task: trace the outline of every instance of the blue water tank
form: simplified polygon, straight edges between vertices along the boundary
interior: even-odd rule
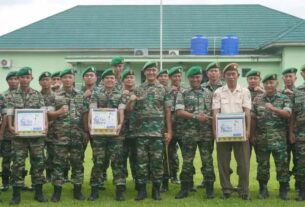
[[[239,41],[238,37],[230,35],[227,35],[221,39],[221,55],[238,55],[239,53]]]
[[[191,40],[191,54],[194,55],[207,55],[208,53],[208,39],[202,35],[195,35]]]

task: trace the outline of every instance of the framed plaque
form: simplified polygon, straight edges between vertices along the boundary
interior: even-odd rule
[[[93,135],[100,135],[115,136],[117,135],[118,119],[118,110],[115,108],[98,108],[94,109],[91,109],[91,120],[89,120],[91,123],[91,127],[90,134]]]
[[[245,117],[245,113],[229,113],[223,114],[225,113],[220,113],[216,115],[216,141],[219,142],[231,142],[246,141],[246,128]]]
[[[16,136],[21,137],[41,137],[46,136],[45,130],[46,112],[44,109],[16,109],[15,112],[15,124]]]

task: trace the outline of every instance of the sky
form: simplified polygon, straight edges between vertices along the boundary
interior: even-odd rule
[[[160,4],[160,0],[89,0],[0,0],[0,36],[50,16],[68,9],[77,5],[128,5],[132,4],[143,5],[153,5]],[[260,4],[286,13],[305,19],[305,0],[162,0],[164,5],[169,4]]]

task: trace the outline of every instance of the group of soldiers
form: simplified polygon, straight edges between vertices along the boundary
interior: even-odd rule
[[[222,69],[218,62],[211,63],[203,70],[201,66],[193,66],[187,70],[186,75],[189,84],[187,88],[181,85],[183,70],[182,66],[159,70],[157,62],[149,61],[143,66],[142,71],[146,80],[137,87],[135,72],[129,68],[124,69],[124,58],[116,55],[111,62],[111,66],[101,74],[102,81],[97,85],[97,70],[91,65],[82,72],[84,84],[80,91],[75,88],[75,77],[74,70],[70,68],[55,73],[43,72],[39,77],[40,91],[35,90],[29,85],[33,79],[31,67],[24,67],[15,72],[9,72],[6,78],[9,88],[0,97],[0,106],[2,119],[0,132],[2,163],[2,179],[3,191],[7,191],[10,184],[13,188],[11,204],[18,204],[21,200],[21,191],[24,187],[25,161],[28,156],[31,164],[30,173],[33,188],[35,192],[34,199],[41,203],[49,201],[43,193],[43,184],[50,181],[54,187],[51,202],[61,201],[62,187],[67,181],[67,175],[71,168],[70,181],[73,185],[73,197],[78,200],[83,200],[82,187],[84,176],[84,165],[85,151],[89,142],[92,149],[93,166],[90,179],[91,193],[87,200],[94,201],[98,199],[100,190],[105,190],[103,185],[106,179],[106,169],[111,166],[115,188],[115,200],[120,201],[125,200],[124,193],[126,189],[127,165],[128,159],[137,194],[135,200],[139,201],[147,198],[146,184],[152,182],[152,199],[161,201],[161,192],[169,191],[169,181],[180,185],[181,189],[174,198],[182,199],[188,196],[190,192],[196,191],[193,178],[196,169],[193,163],[197,148],[201,157],[203,181],[199,187],[204,187],[207,200],[215,197],[214,192],[215,172],[213,164],[213,154],[216,136],[216,117],[218,113],[236,113],[243,112],[245,116],[245,142],[216,142],[219,177],[224,199],[229,198],[234,191],[244,200],[250,200],[249,187],[250,155],[253,147],[256,154],[257,164],[257,179],[259,183],[259,199],[265,199],[269,196],[267,185],[270,175],[270,166],[269,161],[271,152],[275,161],[280,199],[288,200],[289,182],[292,173],[295,177],[295,187],[298,192],[297,200],[305,201],[305,132],[304,128],[305,120],[305,84],[298,87],[294,85],[296,80],[297,68],[288,68],[281,73],[285,88],[278,90],[278,78],[276,74],[269,74],[262,78],[260,72],[251,69],[246,75],[248,88],[241,87],[237,82],[240,75],[238,63],[230,63]],[[15,109],[44,109],[47,115],[45,122],[45,137],[22,137],[17,135],[14,119]],[[92,129],[92,109],[109,108],[118,110],[118,122],[115,135],[94,135],[90,133]],[[237,163],[238,187],[233,187],[230,180],[231,172],[230,163],[232,150]],[[178,145],[181,150],[183,162],[179,181],[177,174],[179,170]],[[289,171],[290,158],[293,157],[293,171]],[[203,71],[207,76],[209,81],[203,83]],[[305,66],[301,70],[301,75],[305,80]]]

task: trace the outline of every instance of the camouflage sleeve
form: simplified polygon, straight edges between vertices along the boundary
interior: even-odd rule
[[[175,107],[176,112],[178,110],[184,110],[185,108],[183,95],[180,91],[177,95],[176,101],[175,105],[176,103],[176,109]]]
[[[130,94],[122,94],[120,100],[119,104],[118,109],[122,109],[125,110],[126,108],[127,103],[130,97]]]
[[[50,98],[49,105],[48,107],[47,105],[47,111],[50,112],[51,110],[51,112],[55,111],[55,105],[54,107],[55,99],[55,94],[52,94]]]
[[[291,113],[292,111],[292,103],[291,99],[287,96],[285,95],[284,101],[283,110],[287,111]]]
[[[4,114],[3,113],[4,103],[4,98],[2,94],[0,94],[0,115]]]
[[[172,107],[172,102],[169,91],[165,90],[164,101],[164,106],[165,108],[170,107]]]
[[[213,110],[212,109],[212,103],[213,93],[210,91],[206,89],[204,90],[205,92],[205,108],[209,111]]]
[[[2,109],[6,112],[3,112],[7,114],[5,115],[12,116],[14,115],[14,109],[15,105],[13,99],[12,94],[10,94],[4,98],[4,109]]]
[[[41,109],[46,109],[46,108],[45,104],[44,99],[41,93],[38,92],[37,94],[39,102],[39,104],[38,104]]]
[[[251,114],[252,117],[255,118],[256,118],[257,114],[257,109],[256,111],[257,107],[256,108],[257,104],[258,97],[255,97],[252,103]]]
[[[86,103],[84,105],[85,111],[90,111],[88,110],[98,108],[98,94],[100,94],[100,90],[96,90],[98,91],[94,91],[92,94],[91,98],[84,102]]]

